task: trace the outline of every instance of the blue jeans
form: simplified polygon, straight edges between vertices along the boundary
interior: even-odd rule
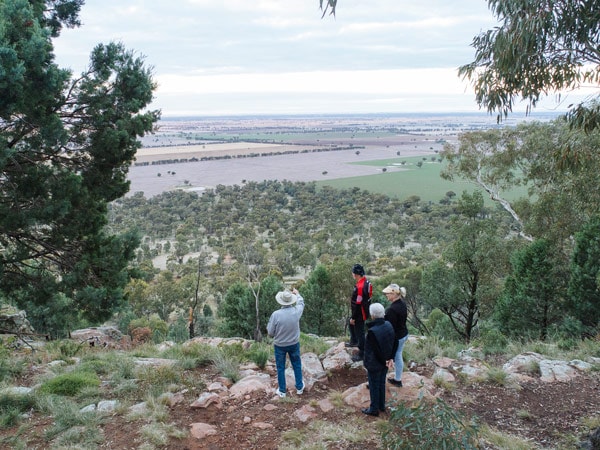
[[[274,350],[277,372],[277,376],[279,391],[285,393],[286,391],[286,380],[285,376],[286,356],[289,354],[290,361],[294,372],[296,389],[299,390],[304,387],[302,376],[302,371],[300,349],[299,341],[298,343],[288,346],[280,346],[274,345]]]
[[[401,381],[404,366],[403,359],[403,348],[408,338],[408,334],[404,337],[398,340],[398,347],[394,357],[395,374],[394,379],[397,381]]]
[[[378,371],[367,371],[370,397],[370,405],[369,410],[372,412],[376,412],[385,411],[386,378],[387,372],[387,366],[385,369]]]

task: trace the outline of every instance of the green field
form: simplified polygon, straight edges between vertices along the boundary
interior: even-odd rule
[[[452,191],[459,197],[463,191],[472,192],[477,188],[474,184],[464,180],[450,181],[443,180],[440,176],[440,172],[444,164],[437,161],[432,162],[431,157],[401,157],[391,159],[367,161],[353,164],[368,165],[382,168],[387,167],[387,171],[376,175],[367,175],[363,177],[353,177],[316,182],[318,186],[329,186],[340,189],[356,187],[372,192],[380,193],[403,200],[414,195],[419,196],[422,201],[438,202],[445,197],[447,192]],[[523,196],[527,193],[523,187],[505,194],[506,198],[510,200]],[[488,206],[494,203],[484,194]],[[420,161],[424,163],[420,168],[416,165]],[[396,163],[398,168],[390,167]],[[405,165],[399,165],[404,161]]]

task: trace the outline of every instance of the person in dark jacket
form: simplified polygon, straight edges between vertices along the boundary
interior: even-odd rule
[[[390,284],[382,291],[391,303],[391,304],[386,310],[384,318],[391,323],[395,332],[395,339],[393,355],[394,363],[394,377],[388,378],[388,382],[398,387],[402,387],[402,382],[401,380],[404,366],[403,357],[403,348],[408,338],[408,329],[406,324],[407,320],[407,307],[404,299],[406,295],[406,289],[395,284]]]
[[[367,324],[367,331],[363,364],[367,371],[370,397],[370,407],[362,409],[362,413],[372,416],[378,416],[380,412],[385,412],[386,377],[388,369],[387,362],[393,355],[394,341],[395,334],[392,325],[384,319],[385,309],[380,303],[372,303],[369,308],[370,314],[372,320]]]
[[[365,271],[362,265],[356,263],[352,269],[352,274],[356,282],[351,298],[351,317],[349,321],[349,325],[351,337],[351,341],[347,346],[358,346],[358,354],[351,357],[354,362],[363,360],[365,341],[365,322],[369,315],[369,309],[370,299],[372,295],[372,286],[365,276]]]

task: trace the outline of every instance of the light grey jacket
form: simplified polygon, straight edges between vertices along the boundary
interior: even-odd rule
[[[294,305],[286,306],[282,306],[280,309],[273,312],[269,320],[267,327],[268,335],[274,338],[274,345],[281,347],[289,346],[299,342],[300,332],[300,328],[299,324],[304,308],[304,300],[298,293],[297,301]]]

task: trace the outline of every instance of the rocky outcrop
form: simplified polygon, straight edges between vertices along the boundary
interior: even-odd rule
[[[543,355],[533,352],[527,352],[516,356],[503,365],[503,370],[507,372],[510,378],[519,381],[526,381],[539,375],[540,380],[546,382],[567,381],[581,374],[592,370],[595,361],[586,362],[579,360],[566,361],[547,359]]]
[[[123,335],[116,327],[108,326],[104,327],[94,327],[72,331],[70,334],[72,339],[82,343],[86,343],[90,346],[94,346],[118,349],[128,349],[132,345],[129,336]]]
[[[28,320],[25,311],[21,311],[8,307],[3,307],[0,311],[0,334],[8,334],[23,335],[34,334],[35,331]]]

